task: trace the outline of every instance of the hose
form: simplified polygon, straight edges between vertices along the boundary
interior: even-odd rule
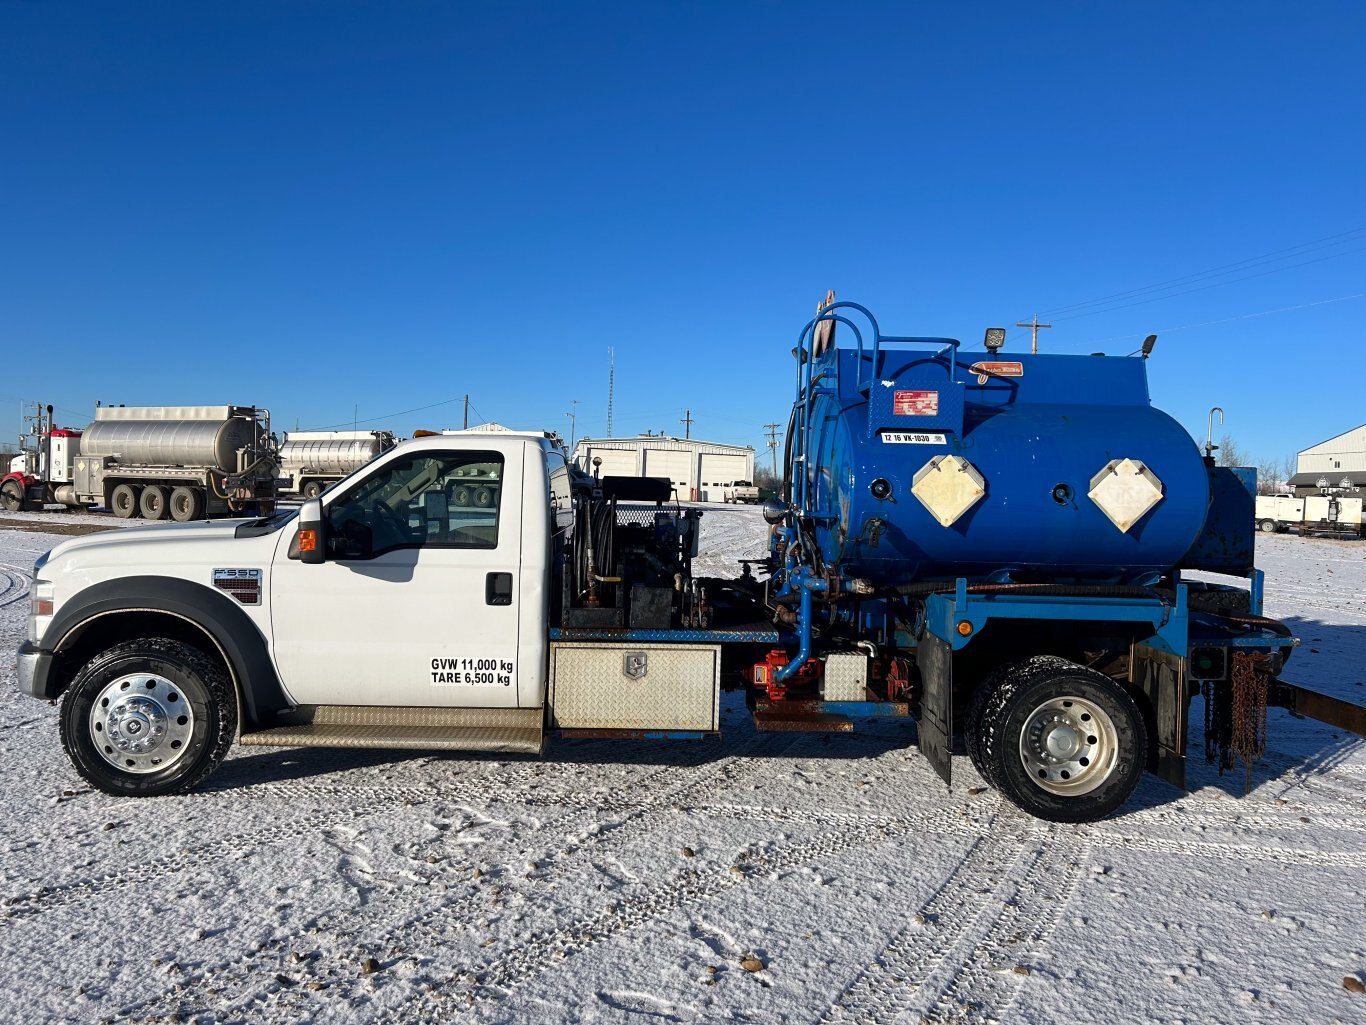
[[[1086,585],[1011,583],[979,583],[966,586],[969,594],[1021,594],[1027,596],[1070,597],[1162,598],[1151,588],[1115,585]],[[938,582],[903,585],[876,593],[873,597],[911,597],[956,592],[956,584]]]

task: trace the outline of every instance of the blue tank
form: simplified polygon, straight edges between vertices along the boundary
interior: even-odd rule
[[[1195,442],[1175,420],[1149,403],[1145,358],[991,353],[963,354],[951,339],[881,339],[870,350],[829,348],[800,366],[810,412],[804,423],[799,399],[790,448],[793,505],[814,525],[814,538],[826,567],[882,588],[965,577],[972,581],[1143,583],[1176,567],[1200,535],[1210,506],[1209,474]]]

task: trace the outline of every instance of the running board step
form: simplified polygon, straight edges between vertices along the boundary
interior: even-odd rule
[[[238,742],[247,746],[275,746],[467,751],[540,754],[544,743],[544,709],[461,709],[441,708],[319,705],[298,709],[291,723],[242,734]]]

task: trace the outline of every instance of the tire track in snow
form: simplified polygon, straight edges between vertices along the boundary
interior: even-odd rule
[[[778,747],[777,755],[783,754],[800,740],[799,736],[754,732],[733,748],[730,755],[718,759],[714,751],[704,749],[692,751],[681,780],[677,763],[659,766],[630,785],[638,787],[662,776],[670,776],[670,784],[650,793],[647,801],[623,805],[616,793],[611,798],[613,811],[626,810],[626,816],[605,831],[583,831],[537,861],[538,871],[551,870],[589,858],[622,843],[626,836],[649,830],[661,814],[701,788],[714,787],[717,774],[752,755],[756,747]],[[190,973],[157,996],[121,1007],[120,1014],[149,1013],[193,1014],[208,1008],[187,1008],[182,993],[188,983],[202,989],[212,984],[216,1006],[231,1005],[237,1013],[264,1014],[262,1003],[280,988],[260,985],[264,970],[258,962],[272,951],[280,956],[296,937],[288,934],[257,944],[231,957]],[[371,925],[364,945],[382,956],[395,947],[422,949],[423,942],[443,944],[454,927],[465,928],[495,900],[496,894],[485,888],[439,899],[414,914],[411,904],[399,907],[402,916],[379,932],[384,914],[402,891],[368,895],[367,918]],[[562,832],[565,822],[593,817],[603,811],[602,796],[576,791],[545,795],[545,780],[523,793],[491,791],[486,780],[476,784],[483,798],[500,804],[510,800],[526,806],[565,807],[565,814],[542,824],[541,831]],[[338,928],[352,912],[341,910],[320,916],[308,924],[309,930]],[[360,984],[354,977],[328,978],[332,1001]],[[291,1023],[299,1019],[288,1015],[280,1020]]]
[[[923,902],[907,924],[856,977],[839,999],[819,1020],[822,1025],[850,1022],[859,1025],[883,1025],[911,1012],[917,1004],[921,988],[938,972],[968,932],[987,913],[982,894],[994,894],[999,888],[999,878],[1008,875],[1022,854],[1017,844],[1028,834],[996,814],[982,827],[983,831],[927,901]]]
[[[527,770],[512,769],[499,773],[458,781],[442,787],[386,786],[366,788],[364,797],[338,809],[330,809],[297,818],[274,817],[266,826],[182,848],[178,853],[142,861],[130,867],[119,861],[120,869],[98,874],[84,875],[42,886],[32,893],[12,897],[0,911],[0,920],[31,917],[50,909],[72,905],[108,892],[170,874],[183,874],[212,863],[243,858],[266,846],[287,842],[310,832],[323,832],[397,805],[467,800],[473,797],[484,798],[504,780],[513,781]],[[109,856],[117,861],[118,853],[111,848]]]
[[[8,563],[0,563],[0,608],[15,604],[29,597],[33,577],[27,568]]]
[[[1097,841],[1128,850],[1141,850],[1170,855],[1177,855],[1224,862],[1235,861],[1256,862],[1329,868],[1366,868],[1366,851],[1329,851],[1268,845],[1263,842],[1240,844],[1155,836],[1094,827],[1089,834]]]
[[[1037,847],[1024,857],[1025,871],[1012,885],[1004,905],[953,972],[944,981],[919,1020],[926,1023],[1001,1021],[1006,1020],[1030,967],[1029,963],[1048,941],[1062,913],[1074,895],[1090,853],[1089,830],[1074,831],[1070,836],[1067,828],[1056,824],[1041,824]]]
[[[648,887],[643,894],[608,905],[593,914],[521,939],[516,946],[467,975],[472,1004],[494,1001],[552,967],[627,932],[687,906],[714,898],[746,883],[751,878],[787,872],[821,859],[835,857],[927,831],[952,832],[963,828],[958,810],[944,807],[915,818],[886,818],[854,823],[744,859],[745,869],[739,872],[685,869],[669,881]],[[435,1023],[450,1020],[450,1009],[431,1007],[424,993],[390,1010],[379,1020],[388,1022]]]

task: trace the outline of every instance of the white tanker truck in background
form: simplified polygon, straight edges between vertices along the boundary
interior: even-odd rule
[[[283,475],[292,480],[287,489],[306,498],[314,498],[329,486],[357,469],[378,455],[394,447],[399,439],[390,431],[295,431],[287,433],[279,451]]]
[[[21,439],[21,450],[0,482],[0,506],[11,513],[58,503],[70,508],[103,506],[120,518],[172,519],[185,522],[215,515],[262,515],[274,509],[280,469],[278,449],[270,432],[269,412],[253,406],[101,407],[83,431],[55,427],[50,406],[38,414],[32,433]]]

